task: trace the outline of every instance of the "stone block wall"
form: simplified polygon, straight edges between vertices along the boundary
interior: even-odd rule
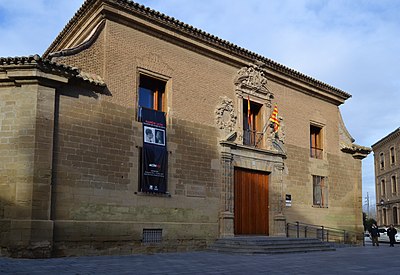
[[[0,88],[0,209],[0,246],[4,255],[31,257],[47,257],[51,254],[52,244],[52,235],[53,223],[49,220],[50,214],[50,206],[52,155],[54,94],[54,89],[30,83],[32,85],[23,85],[18,87],[6,86]]]
[[[288,146],[288,157],[286,161],[288,169],[286,177],[285,186],[287,193],[292,195],[292,206],[284,208],[289,222],[301,221],[300,222],[336,228],[343,228],[347,230],[354,231],[362,230],[362,219],[361,174],[361,161],[354,159],[350,154],[327,154],[325,159],[322,160],[309,158],[309,149],[304,149],[294,146]],[[327,178],[328,187],[328,208],[313,207],[313,188],[312,175],[320,175]]]
[[[58,117],[55,137],[57,146],[55,152],[55,182],[53,188],[53,207],[52,218],[54,222],[54,254],[59,256],[83,254],[124,253],[128,251],[135,253],[146,251],[164,251],[194,249],[201,247],[218,237],[218,216],[220,187],[218,167],[214,168],[209,164],[218,158],[217,145],[215,137],[215,128],[183,120],[179,121],[174,120],[167,128],[167,141],[169,154],[168,187],[169,197],[139,193],[139,176],[140,150],[142,146],[142,124],[136,121],[134,109],[120,106],[103,99],[103,96],[91,96],[72,89],[63,91],[59,97]],[[143,229],[162,229],[162,242],[155,245],[142,245]]]

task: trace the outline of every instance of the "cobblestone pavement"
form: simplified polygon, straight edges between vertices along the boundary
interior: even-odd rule
[[[148,255],[108,256],[74,257],[43,259],[26,259],[0,258],[0,274],[193,274],[308,274],[400,274],[400,244],[394,247],[389,247],[389,244],[382,244],[378,247],[374,247],[369,242],[363,247],[353,247],[339,248],[335,251],[287,254],[259,255],[243,255],[209,252],[168,253]]]

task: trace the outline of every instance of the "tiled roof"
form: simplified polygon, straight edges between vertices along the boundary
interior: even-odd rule
[[[0,65],[10,65],[8,66],[17,65],[35,65],[46,71],[59,72],[63,74],[68,74],[74,76],[79,74],[78,68],[73,67],[62,64],[59,64],[46,59],[41,58],[37,53],[36,55],[17,57],[0,57]]]
[[[278,63],[272,60],[222,39],[180,21],[174,18],[129,0],[86,0],[60,33],[44,54],[46,57],[50,52],[63,38],[71,27],[76,24],[79,19],[90,10],[90,9],[97,1],[101,1],[125,10],[139,17],[144,18],[150,22],[157,24],[164,27],[183,34],[192,39],[197,40],[234,55],[247,59],[261,61],[269,68],[285,75],[299,80],[326,91],[344,99],[349,99],[351,95],[342,90],[315,79]]]
[[[30,55],[32,56],[16,57],[0,57],[0,66],[12,66],[31,65],[36,66],[42,70],[42,71],[64,76],[68,78],[76,78],[81,79],[86,82],[88,82],[97,86],[106,86],[104,81],[102,80],[100,76],[83,72],[78,68],[54,62],[48,59],[40,57],[39,55]]]

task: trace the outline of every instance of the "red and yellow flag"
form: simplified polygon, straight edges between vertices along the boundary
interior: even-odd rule
[[[275,104],[274,108],[269,119],[273,124],[274,128],[274,132],[277,132],[279,129],[280,123],[278,117],[278,108],[276,104]]]
[[[248,125],[249,129],[252,129],[251,124],[252,120],[251,122],[251,117],[250,102],[250,98],[248,94],[248,108],[247,113]]]

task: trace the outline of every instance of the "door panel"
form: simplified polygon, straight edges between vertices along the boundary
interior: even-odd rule
[[[234,223],[235,225],[234,232],[237,236],[241,234],[248,235],[268,235],[269,231],[268,216],[269,218],[268,203],[268,174],[246,169],[235,168],[234,197]]]

